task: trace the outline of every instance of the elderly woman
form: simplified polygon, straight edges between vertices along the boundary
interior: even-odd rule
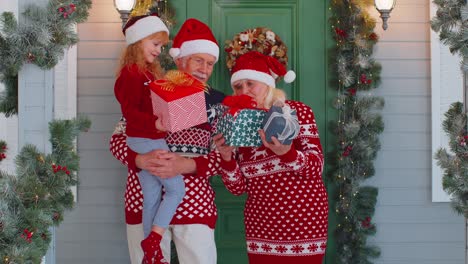
[[[323,156],[318,131],[311,108],[301,102],[286,100],[283,92],[275,87],[275,78],[285,76],[286,82],[294,79],[276,59],[251,50],[238,58],[232,71],[231,84],[235,95],[248,95],[254,99],[258,108],[269,109],[275,101],[282,101],[297,111],[300,132],[290,145],[284,145],[276,138],[265,138],[265,131],[259,130],[263,145],[259,147],[236,147],[226,145],[223,135],[219,134],[214,137],[215,144],[222,157],[221,165],[223,182],[228,190],[235,195],[248,194],[244,210],[244,220],[248,255],[250,264],[276,263],[317,264],[321,263],[325,253],[327,239],[328,207],[327,193],[322,180]]]

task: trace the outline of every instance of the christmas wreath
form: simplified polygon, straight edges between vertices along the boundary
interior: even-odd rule
[[[250,51],[257,51],[265,55],[272,56],[285,66],[287,66],[288,60],[287,51],[287,47],[278,35],[274,33],[271,29],[264,27],[256,27],[258,28],[248,29],[235,35],[233,39],[225,41],[225,50],[227,54],[226,63],[228,69],[231,70],[235,64],[236,59],[240,56]]]
[[[50,0],[48,4],[44,7],[32,4],[26,8],[22,14],[24,19],[19,24],[12,12],[5,12],[0,15],[0,61],[0,82],[5,83],[5,89],[0,95],[0,113],[4,113],[7,117],[16,114],[18,110],[18,73],[24,63],[31,63],[36,65],[43,69],[50,69],[54,67],[63,56],[65,50],[78,42],[78,37],[74,28],[77,23],[84,22],[88,16],[88,11],[91,6],[91,0]]]

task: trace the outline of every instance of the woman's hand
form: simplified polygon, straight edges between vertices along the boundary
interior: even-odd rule
[[[266,139],[265,133],[263,129],[260,129],[258,132],[265,147],[268,148],[277,155],[280,156],[286,154],[291,148],[291,144],[289,145],[284,145],[280,143],[276,137],[272,137],[271,140],[272,142],[269,143]]]
[[[217,149],[221,155],[222,159],[226,161],[230,161],[232,157],[232,153],[235,148],[234,146],[229,146],[225,145],[225,140],[222,133],[218,134],[213,137],[213,141],[215,144]]]
[[[158,117],[155,122],[155,128],[160,131],[164,132],[168,131],[167,130],[164,125],[163,122],[162,118]]]

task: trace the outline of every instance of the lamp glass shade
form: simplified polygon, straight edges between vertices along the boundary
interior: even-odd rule
[[[130,12],[133,8],[135,5],[135,0],[114,0],[114,4],[115,8],[119,11],[126,11]]]
[[[377,9],[378,10],[392,10],[394,6],[396,1],[394,0],[375,0],[374,2]]]

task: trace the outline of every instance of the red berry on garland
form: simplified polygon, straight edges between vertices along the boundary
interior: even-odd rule
[[[461,139],[459,144],[461,145],[459,146],[465,147],[467,145],[465,139],[463,138]]]
[[[346,32],[346,31],[343,30],[338,28],[335,28],[335,33],[339,36],[343,38],[346,38],[348,36]]]
[[[369,39],[375,41],[377,41],[379,37],[378,36],[376,33],[372,33],[369,35]]]
[[[58,221],[60,218],[60,214],[57,212],[56,211],[53,215],[53,219],[54,221]]]
[[[32,237],[34,233],[35,232],[31,232],[27,229],[24,229],[23,232],[23,234],[21,234],[21,238],[25,239],[28,243],[31,243],[32,241]]]
[[[366,217],[365,219],[361,221],[361,225],[365,228],[370,228],[371,226],[371,219],[370,217]]]
[[[61,7],[57,10],[61,13],[62,13],[66,10],[62,7]]]
[[[349,155],[353,148],[351,147],[353,146],[347,146],[344,151],[342,155],[342,156],[346,157],[349,156]]]
[[[30,63],[34,62],[35,58],[34,54],[30,53],[28,53],[27,58],[27,62]]]
[[[355,88],[352,88],[348,89],[348,91],[351,96],[355,96],[357,92],[357,89]]]
[[[360,82],[363,83],[365,83],[367,79],[366,75],[365,74],[361,74],[360,78]]]

